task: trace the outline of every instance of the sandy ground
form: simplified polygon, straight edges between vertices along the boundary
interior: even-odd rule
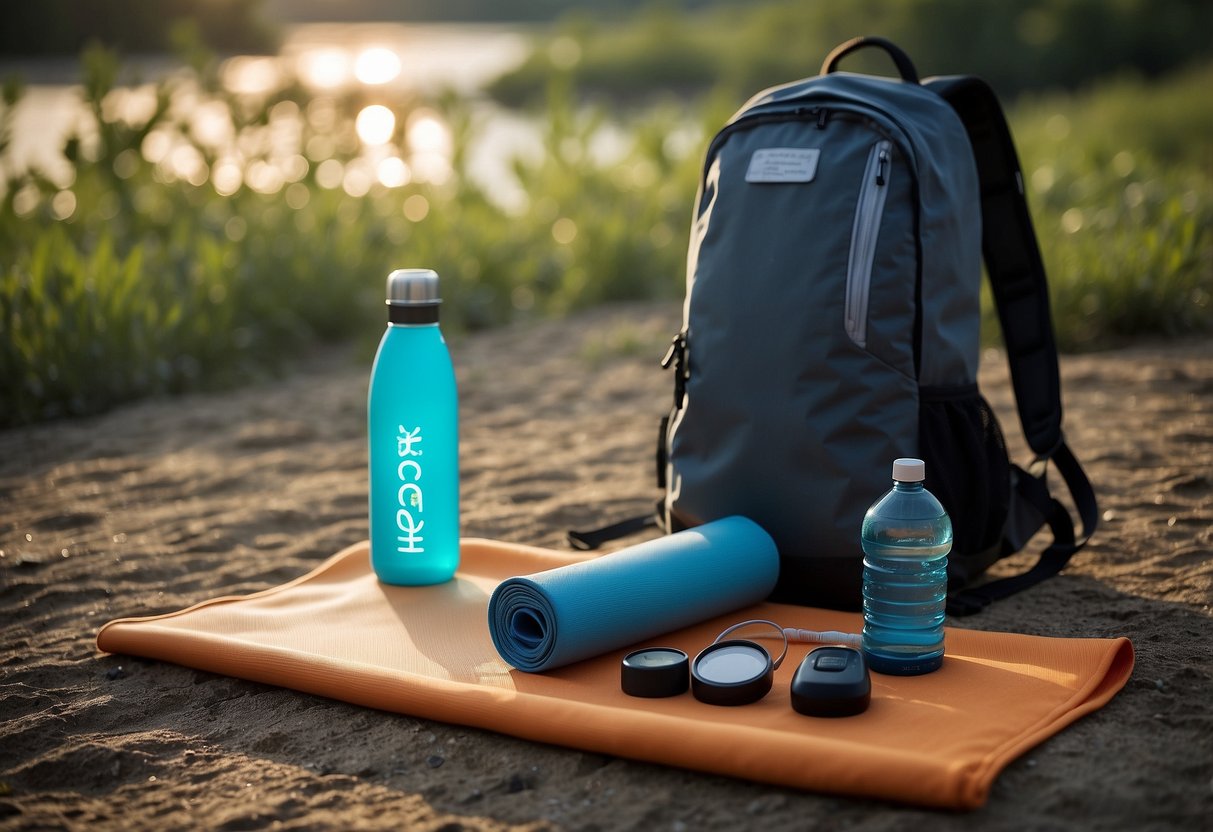
[[[1208,343],[1185,342],[1062,359],[1068,436],[1100,492],[1103,521],[1099,535],[1063,575],[962,625],[1057,636],[1131,637],[1138,665],[1126,688],[1106,707],[1017,759],[998,779],[987,807],[972,814],[951,814],[793,791],[516,740],[492,733],[395,715],[156,662],[98,654],[92,639],[105,620],[173,610],[216,595],[247,593],[291,580],[365,534],[365,390],[368,365],[345,356],[320,357],[287,378],[231,393],[141,403],[101,416],[0,433],[0,828],[594,829],[1206,829],[1213,812],[1213,353]],[[560,548],[565,530],[648,510],[655,496],[651,468],[657,421],[670,402],[670,378],[655,366],[679,320],[677,304],[614,307],[573,318],[459,339],[454,346],[462,396],[464,534]],[[982,381],[1013,445],[1020,439],[1000,354],[989,354]]]

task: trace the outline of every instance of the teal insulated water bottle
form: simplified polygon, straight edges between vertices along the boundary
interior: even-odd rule
[[[387,278],[388,326],[380,342],[371,373],[368,398],[369,528],[371,565],[382,582],[397,585],[429,585],[451,580],[459,564],[459,485],[457,392],[452,362],[438,323],[440,299],[437,273],[423,269],[394,270]]]
[[[871,671],[895,675],[917,675],[934,671],[942,665],[944,653],[944,625],[947,587],[947,559],[953,540],[951,521],[940,502],[924,487],[925,465],[922,460],[904,458],[893,461],[893,488],[869,508],[862,522],[861,543],[864,554],[862,648]]]

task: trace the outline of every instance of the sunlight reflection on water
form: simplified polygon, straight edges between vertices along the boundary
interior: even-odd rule
[[[402,64],[399,56],[394,50],[383,47],[371,47],[362,50],[354,62],[354,75],[361,83],[372,86],[389,83],[400,75]]]
[[[252,100],[267,95],[295,77],[316,96],[302,112],[291,101],[276,105],[264,129],[245,129],[236,137],[225,105],[183,88],[173,100],[174,112],[185,113],[194,141],[217,154],[209,168],[195,147],[160,130],[152,130],[141,147],[143,157],[158,165],[158,176],[201,184],[209,180],[219,193],[232,193],[243,184],[271,194],[304,177],[312,166],[328,165],[321,185],[343,187],[352,194],[364,193],[374,181],[395,188],[413,181],[441,182],[450,175],[453,149],[451,130],[437,111],[398,109],[398,104],[416,94],[431,95],[447,89],[474,99],[487,82],[525,58],[529,37],[520,29],[477,25],[303,24],[289,30],[279,56],[238,56],[224,60],[219,77],[227,90]],[[16,113],[13,137],[4,165],[12,171],[37,166],[62,187],[70,187],[71,168],[60,155],[66,137],[76,131],[86,143],[93,137],[77,85],[38,83],[39,67],[31,64],[34,77]],[[537,144],[535,122],[509,113],[482,99],[472,105],[481,126],[469,155],[469,172],[505,204],[520,198],[509,171],[509,158]],[[133,125],[144,123],[157,107],[154,83],[116,88],[104,101],[105,114]],[[366,101],[355,122],[360,156],[344,164],[331,158],[336,152],[358,152],[358,148],[339,147],[340,139],[322,135],[339,121],[331,94],[353,92]],[[304,118],[317,133],[305,148],[299,145]],[[163,78],[174,70],[160,60],[152,73]],[[49,74],[63,76],[65,67],[56,64]]]
[[[528,51],[528,35],[524,29],[488,25],[367,23],[357,24],[321,23],[293,26],[284,42],[279,56],[306,80],[324,89],[333,89],[347,84],[382,85],[394,83],[425,93],[448,89],[465,94],[476,93],[489,81],[522,61]]]

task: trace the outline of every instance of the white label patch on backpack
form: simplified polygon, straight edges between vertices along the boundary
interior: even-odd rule
[[[744,180],[753,183],[803,183],[812,181],[815,176],[820,150],[816,148],[764,148],[754,151]]]

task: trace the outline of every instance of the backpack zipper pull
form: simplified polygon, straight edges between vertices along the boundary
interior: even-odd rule
[[[686,382],[689,376],[686,358],[687,337],[685,331],[681,331],[673,337],[671,345],[661,362],[661,367],[666,370],[673,365],[675,367],[674,404],[676,408],[681,407],[685,392]]]
[[[887,150],[882,148],[879,153],[877,172],[875,181],[878,186],[883,186],[887,183],[885,175],[886,167],[889,161],[889,155]]]
[[[678,363],[681,364],[681,354],[684,348],[685,339],[681,332],[673,337],[669,348],[660,363],[661,369],[668,369],[674,363],[676,358],[679,359]]]
[[[795,109],[794,115],[798,117],[815,117],[818,129],[824,129],[827,124],[831,112],[827,108],[815,106],[811,107],[806,106],[802,106]]]

